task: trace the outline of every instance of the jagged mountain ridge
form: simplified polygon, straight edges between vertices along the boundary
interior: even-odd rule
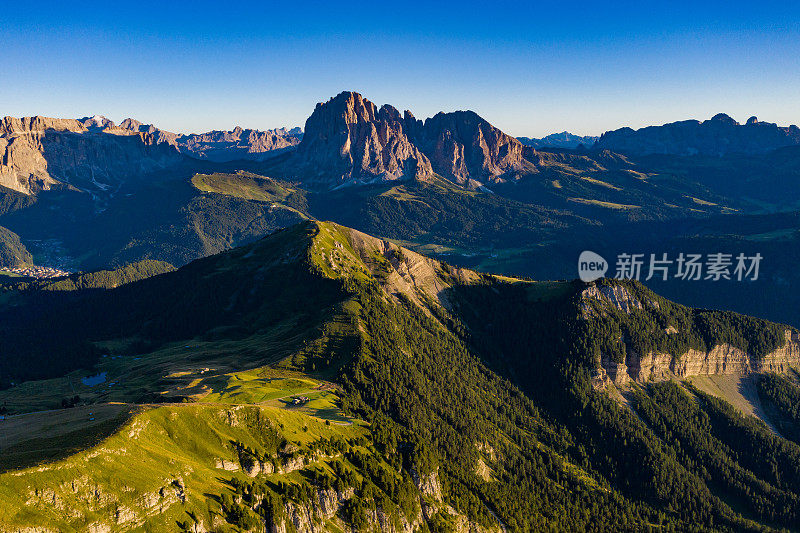
[[[343,92],[324,103],[319,103],[306,123],[304,136],[297,149],[281,168],[285,174],[313,185],[332,188],[350,184],[414,179],[422,181],[430,180],[434,173],[471,188],[504,180],[522,170],[525,165],[522,155],[523,149],[520,142],[505,134],[471,111],[440,113],[423,121],[416,119],[410,111],[400,112],[388,104],[378,107],[357,92]]]
[[[220,162],[225,162],[243,159],[259,161],[274,156],[297,145],[302,137],[302,130],[298,127],[290,129],[282,128],[264,130],[244,129],[238,126],[229,131],[215,130],[199,134],[177,134],[159,129],[152,125],[146,125],[128,117],[118,127],[135,132],[144,132],[154,134],[157,140],[174,146],[181,152],[194,158]]]

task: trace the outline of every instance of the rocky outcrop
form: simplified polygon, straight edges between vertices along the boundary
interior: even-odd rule
[[[304,136],[286,167],[288,171],[307,183],[330,188],[352,184],[414,179],[427,180],[433,175],[430,160],[407,138],[404,119],[395,108],[385,105],[378,109],[373,103],[355,92],[343,92],[325,103],[318,104],[306,123]]]
[[[642,383],[701,375],[748,374],[752,372],[765,372],[786,373],[790,367],[800,365],[800,338],[797,333],[786,329],[784,345],[763,356],[757,357],[729,344],[720,344],[707,351],[692,349],[678,356],[667,353],[651,352],[641,355],[628,348],[624,363],[615,362],[607,357],[601,357],[601,370],[615,385],[623,385],[631,381]]]
[[[781,127],[772,123],[758,121],[755,117],[751,117],[743,126],[725,114],[719,114],[706,121],[688,120],[657,126],[651,126],[636,130],[627,127],[604,133],[596,143],[595,148],[611,150],[617,152],[639,155],[656,154],[697,155],[720,156],[733,153],[748,154],[765,153],[778,148],[800,144],[800,130],[797,126]]]
[[[119,493],[109,490],[103,485],[92,482],[87,475],[53,487],[32,488],[27,496],[26,506],[32,511],[40,512],[44,509],[56,510],[61,518],[72,524],[81,524],[92,518],[101,518],[82,528],[88,531],[105,532],[135,529],[143,526],[149,519],[163,514],[173,505],[187,503],[186,488],[182,477],[170,480],[164,480],[160,488],[152,492],[145,492],[127,505],[121,503]],[[4,531],[0,525],[0,531]]]
[[[287,502],[284,511],[285,517],[277,523],[267,524],[267,531],[274,533],[286,533],[293,531],[300,533],[314,533],[327,531],[322,520],[330,520],[335,518],[336,514],[343,504],[354,495],[354,490],[350,488],[340,492],[333,489],[318,490],[315,497],[307,504],[301,504],[291,501]]]
[[[460,184],[474,187],[508,179],[524,168],[523,147],[518,140],[502,132],[472,111],[458,111],[450,113],[440,113],[424,121],[416,120],[408,110],[404,116],[410,138],[432,162],[433,169],[439,174]]]
[[[322,533],[330,530],[325,521],[333,521],[342,531],[350,528],[338,518],[337,514],[347,500],[354,496],[354,489],[350,488],[340,492],[333,489],[318,490],[310,502],[302,504],[291,501],[287,502],[284,511],[285,517],[277,523],[267,524],[267,531],[274,533],[288,533],[292,531],[299,533]],[[412,533],[419,530],[423,518],[419,515],[410,519],[400,514],[393,517],[382,508],[366,509],[366,519],[371,531],[378,531],[388,533]]]
[[[368,531],[376,531],[388,533],[411,533],[419,530],[423,524],[438,513],[443,512],[452,516],[456,531],[460,533],[474,532],[479,533],[494,531],[505,531],[505,527],[498,521],[496,527],[486,528],[473,522],[442,501],[442,488],[436,471],[421,477],[412,472],[415,484],[420,492],[420,506],[409,516],[399,513],[389,513],[381,507],[368,507],[364,510],[366,522],[370,525]],[[286,501],[281,517],[272,523],[266,523],[266,530],[272,533],[286,533],[293,531],[300,533],[320,533],[331,530],[326,522],[333,522],[341,530],[349,531],[350,527],[341,520],[339,512],[348,500],[355,496],[355,490],[350,488],[340,491],[331,488],[316,490],[315,494],[308,502]]]
[[[588,299],[592,299],[609,304],[616,309],[630,315],[635,310],[639,310],[643,309],[643,305],[636,296],[632,294],[628,287],[618,284],[600,286],[592,285],[584,290],[582,296],[584,305]],[[587,317],[592,311],[588,307],[584,307],[584,317]],[[658,308],[657,302],[648,302]]]
[[[330,187],[352,184],[411,179],[428,180],[436,173],[462,185],[472,188],[513,178],[526,167],[522,144],[516,139],[504,133],[470,110],[439,114],[424,121],[418,120],[407,110],[403,115],[391,105],[377,106],[356,92],[343,92],[325,103],[320,103],[306,122],[304,138],[283,170],[308,183]]]
[[[330,459],[337,456],[330,456],[318,453],[307,455],[303,454],[284,457],[277,454],[267,460],[263,460],[255,457],[241,450],[238,450],[239,456],[239,464],[219,458],[215,459],[215,467],[221,469],[232,471],[237,471],[241,465],[241,470],[250,477],[255,477],[261,474],[286,474],[303,469],[307,464],[320,461],[324,459]]]

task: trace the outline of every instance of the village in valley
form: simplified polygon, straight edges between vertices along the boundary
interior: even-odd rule
[[[0,274],[6,273],[18,276],[41,279],[57,278],[67,276],[71,273],[67,271],[52,267],[29,265],[25,266],[15,267],[5,267],[0,270]]]

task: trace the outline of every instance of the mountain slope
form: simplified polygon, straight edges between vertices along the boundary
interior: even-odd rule
[[[33,263],[32,256],[20,240],[18,235],[3,227],[0,227],[0,267],[14,267]]]
[[[749,530],[792,527],[800,509],[800,446],[774,436],[766,426],[690,386],[642,378],[642,387],[602,378],[606,356],[617,362],[620,354],[644,353],[648,342],[677,360],[688,350],[732,344],[759,362],[776,349],[795,350],[798,342],[782,335],[788,328],[728,313],[706,314],[669,303],[635,284],[532,283],[457,269],[376,238],[330,223],[304,222],[249,245],[199,260],[173,272],[107,291],[87,293],[65,309],[15,311],[31,329],[16,337],[6,315],[2,321],[3,376],[39,373],[46,381],[22,383],[0,392],[0,403],[15,414],[79,396],[74,421],[53,425],[46,413],[11,417],[13,445],[4,456],[14,471],[3,475],[3,520],[17,529],[34,523],[64,530],[97,527],[163,527],[176,521],[186,528],[254,527],[320,529],[433,530],[643,529],[655,525],[673,529]],[[55,455],[24,428],[68,433],[88,424],[100,440],[88,451]],[[47,331],[65,360],[71,342],[98,349],[96,357],[74,359],[58,368],[47,357],[54,345],[29,343]],[[118,401],[126,408],[103,414],[107,426],[95,427],[85,416]],[[41,363],[36,371],[8,365],[10,355]],[[673,324],[678,336],[656,333]],[[30,467],[47,456],[54,464]]]

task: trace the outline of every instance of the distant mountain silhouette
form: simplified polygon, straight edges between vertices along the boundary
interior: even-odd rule
[[[800,144],[800,130],[797,126],[781,127],[771,123],[758,121],[756,117],[751,117],[743,126],[726,114],[720,113],[706,121],[688,120],[634,130],[627,127],[604,133],[594,147],[623,153],[640,155],[655,154],[692,155],[756,154],[765,153],[778,148]]]
[[[564,132],[550,134],[541,138],[516,137],[523,145],[535,148],[559,148],[574,149],[581,145],[587,147],[591,147],[600,138],[596,136],[582,136],[563,131]]]

